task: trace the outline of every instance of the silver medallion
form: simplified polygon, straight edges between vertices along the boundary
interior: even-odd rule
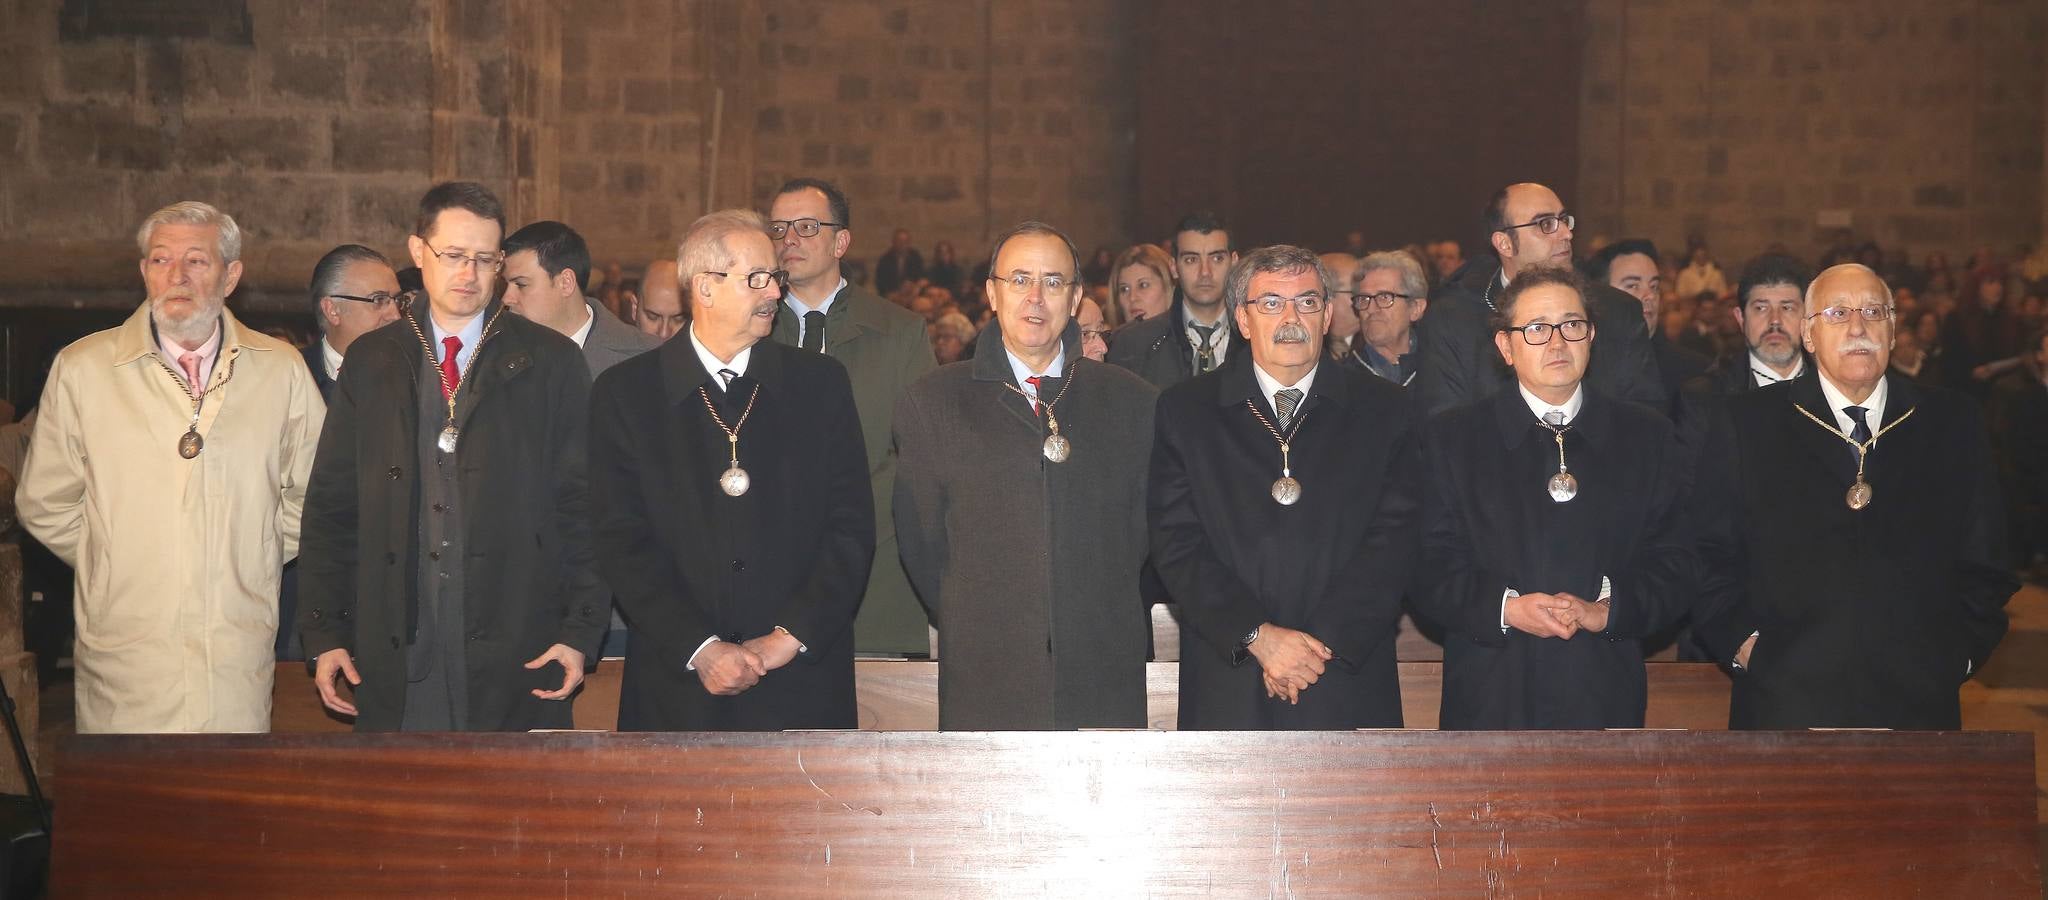
[[[1559,472],[1550,478],[1547,485],[1547,491],[1553,502],[1562,503],[1573,500],[1578,491],[1578,485],[1574,476],[1566,472]]]
[[[750,475],[735,463],[719,476],[719,484],[724,493],[732,497],[738,497],[743,495],[750,489]]]
[[[1850,509],[1859,511],[1869,506],[1873,499],[1873,492],[1870,484],[1858,479],[1848,490],[1846,494],[1846,502]]]
[[[452,424],[443,428],[439,433],[437,440],[437,446],[442,453],[455,453],[459,437],[459,430]]]
[[[1048,436],[1044,441],[1042,447],[1043,456],[1048,460],[1055,463],[1065,462],[1070,456],[1071,450],[1071,442],[1062,435],[1055,433]]]
[[[178,439],[177,450],[181,457],[188,460],[196,458],[203,449],[204,443],[200,434],[193,430],[189,430]]]
[[[1284,506],[1291,506],[1299,501],[1303,493],[1301,483],[1289,475],[1276,480],[1272,485],[1270,493],[1273,499],[1278,503]]]

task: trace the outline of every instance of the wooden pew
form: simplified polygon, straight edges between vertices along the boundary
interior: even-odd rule
[[[857,692],[862,730],[935,730],[937,726],[937,663],[928,661],[864,660],[856,661]],[[1648,664],[1650,700],[1645,723],[1650,728],[1724,729],[1727,723],[1729,682],[1725,674],[1711,664],[1654,662]],[[272,730],[281,734],[348,731],[348,721],[323,710],[302,663],[279,665],[273,696]],[[604,659],[575,699],[574,721],[580,730],[611,730],[616,724],[622,660]],[[1404,662],[1399,664],[1405,724],[1410,729],[1433,729],[1437,726],[1441,689],[1441,662]],[[1174,730],[1177,712],[1177,663],[1147,664],[1148,718],[1151,728]]]
[[[2032,735],[2015,733],[1466,732],[1373,731],[1290,733],[927,733],[76,736],[65,743],[53,865],[53,896],[644,896],[1437,896],[2039,896]]]

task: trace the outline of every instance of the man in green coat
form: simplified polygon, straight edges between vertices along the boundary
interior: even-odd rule
[[[929,653],[928,623],[900,564],[891,516],[897,458],[891,442],[894,405],[907,386],[936,365],[923,318],[849,283],[841,275],[839,261],[851,245],[850,210],[844,195],[833,185],[819,179],[799,178],[785,183],[770,202],[770,236],[776,243],[778,262],[788,273],[789,282],[770,339],[830,355],[849,371],[869,464],[876,514],[876,558],[855,624],[856,654],[922,658]]]

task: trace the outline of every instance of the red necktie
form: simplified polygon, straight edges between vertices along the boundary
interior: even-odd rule
[[[461,379],[461,371],[456,362],[457,356],[463,345],[459,337],[451,335],[444,338],[442,342],[445,350],[440,365],[443,376],[444,400],[451,398]]]
[[[1038,386],[1040,385],[1042,376],[1030,376],[1026,378],[1026,383],[1030,385],[1032,389],[1032,394],[1031,399],[1034,415],[1037,415],[1039,410],[1039,404],[1036,398]]]

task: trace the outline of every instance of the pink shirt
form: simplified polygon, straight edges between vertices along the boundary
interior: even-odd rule
[[[211,335],[197,351],[188,351],[172,342],[159,332],[156,334],[160,354],[168,367],[183,378],[184,370],[179,360],[185,352],[198,352],[199,358],[198,368],[200,384],[188,387],[195,396],[203,391],[210,378],[222,341],[222,329],[218,321]]]

